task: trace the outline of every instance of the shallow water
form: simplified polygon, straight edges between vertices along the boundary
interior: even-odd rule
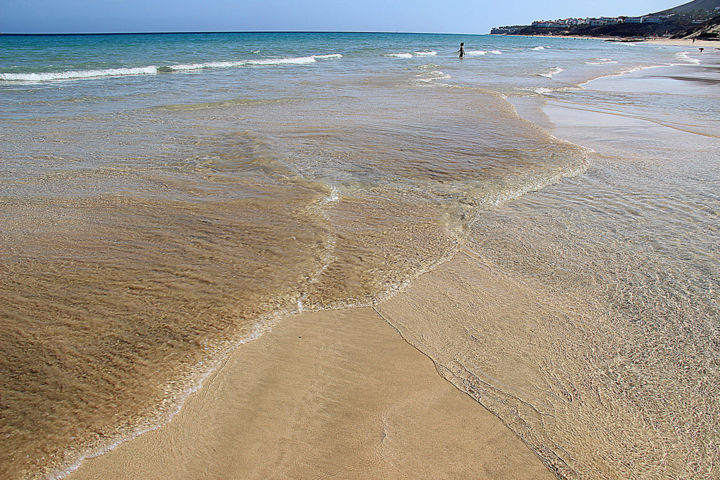
[[[636,119],[583,111],[581,116],[567,113],[567,104],[554,100],[544,109],[559,126],[558,134],[595,148],[588,171],[479,214],[471,226],[466,244],[455,260],[417,288],[419,292],[439,291],[431,296],[411,291],[408,299],[397,298],[380,307],[406,338],[437,361],[442,374],[497,415],[539,453],[559,478],[717,478],[720,404],[717,393],[720,310],[717,299],[719,242],[717,180],[718,139],[679,131]],[[620,141],[608,142],[619,128],[626,139],[642,138],[653,142],[626,142],[621,155]]]
[[[681,82],[672,76],[710,76],[691,54],[673,47],[631,46],[584,40],[372,34],[213,34],[43,37],[0,37],[1,176],[0,190],[2,381],[0,432],[7,440],[0,456],[0,473],[12,479],[60,474],[84,456],[166,421],[186,395],[229,349],[260,334],[265,326],[299,310],[375,304],[462,251],[522,281],[530,297],[516,298],[512,321],[555,318],[532,327],[535,349],[527,347],[528,331],[518,327],[514,336],[487,328],[482,344],[446,341],[477,326],[477,317],[454,316],[442,338],[428,333],[420,347],[442,365],[449,354],[470,373],[462,379],[502,390],[501,375],[484,376],[462,357],[489,371],[523,351],[524,368],[511,370],[524,402],[555,410],[556,422],[535,421],[510,402],[480,399],[559,473],[570,478],[711,478],[716,475],[718,350],[717,269],[717,95],[708,83],[681,81],[683,91],[668,94],[665,82]],[[549,108],[602,111],[605,119],[563,132],[549,133],[550,124],[536,105],[547,100]],[[609,401],[564,404],[567,392],[597,387]],[[612,76],[580,86],[591,79],[637,69],[638,84]],[[460,62],[452,53],[461,40],[472,55]],[[506,97],[529,104],[522,120]],[[644,441],[629,464],[617,456]],[[541,299],[543,309],[525,311],[527,298]],[[423,326],[409,324],[407,336],[421,335]],[[638,68],[673,63],[684,65],[663,69]]]

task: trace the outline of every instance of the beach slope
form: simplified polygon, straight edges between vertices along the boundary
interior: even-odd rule
[[[285,320],[257,341],[240,347],[198,392],[190,396],[180,413],[169,424],[125,443],[105,455],[85,461],[70,479],[161,479],[376,478],[400,478],[553,479],[537,457],[495,417],[438,375],[431,360],[405,342],[373,309],[363,308],[302,314]]]

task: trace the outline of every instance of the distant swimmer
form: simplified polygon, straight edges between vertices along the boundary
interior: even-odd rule
[[[699,48],[700,53],[702,53],[704,50],[704,48],[702,47]]]
[[[460,46],[460,48],[457,53],[459,54],[459,58],[463,58],[465,56],[464,43],[461,43]]]

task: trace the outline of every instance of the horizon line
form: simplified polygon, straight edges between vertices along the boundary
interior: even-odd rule
[[[0,32],[0,36],[62,36],[85,35],[163,35],[186,34],[210,34],[233,33],[341,33],[386,34],[417,34],[440,35],[488,35],[491,33],[471,33],[463,32],[459,33],[451,32],[426,32],[404,31],[359,31],[327,30],[215,30],[203,31],[199,30],[197,31],[140,31],[134,32],[130,31],[124,32]]]

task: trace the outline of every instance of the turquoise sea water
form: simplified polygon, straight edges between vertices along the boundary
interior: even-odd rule
[[[457,387],[466,390],[516,432],[560,478],[718,478],[719,355],[717,213],[720,60],[716,51],[581,39],[374,33],[210,33],[196,34],[0,36],[0,373],[1,478],[42,478],[64,475],[83,459],[168,420],[186,397],[232,348],[258,337],[269,324],[303,310],[378,304],[462,252],[504,278],[516,278],[527,294],[506,299],[518,308],[500,311],[518,326],[511,336],[478,319],[494,316],[490,292],[473,291],[472,301],[486,299],[487,312],[448,312],[433,319],[436,331],[398,317],[404,336],[432,357]],[[466,58],[457,58],[458,43],[465,42]],[[540,421],[527,404],[548,414]]]
[[[0,36],[0,78],[3,88],[3,106],[10,106],[39,90],[51,99],[70,98],[80,90],[85,96],[116,97],[123,95],[125,108],[154,105],[185,99],[189,91],[193,92],[192,100],[220,101],[242,92],[254,98],[280,91],[297,93],[298,83],[306,79],[321,81],[351,75],[397,74],[433,64],[450,77],[449,84],[491,86],[501,90],[547,87],[562,68],[562,84],[638,66],[688,62],[688,58],[678,58],[678,48],[572,39],[414,34],[312,33],[218,33],[214,34],[20,36]],[[458,62],[456,52],[461,41],[466,43],[467,55],[462,64]],[[147,95],[133,104],[133,96]]]

